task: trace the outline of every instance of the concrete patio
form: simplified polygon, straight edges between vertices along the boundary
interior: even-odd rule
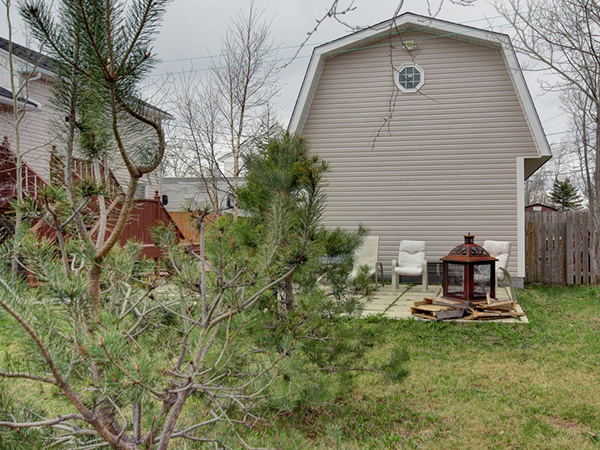
[[[379,287],[375,293],[367,300],[364,302],[364,306],[363,316],[376,315],[382,314],[383,316],[394,319],[404,319],[413,318],[416,320],[427,320],[411,315],[410,308],[413,302],[423,300],[424,296],[442,297],[442,285],[430,285],[427,292],[423,293],[421,285],[400,285],[395,293],[390,285],[386,285],[383,287]],[[529,322],[526,316],[515,318],[509,318],[494,320],[486,320],[485,322],[520,323],[524,324]],[[497,290],[497,298],[500,300],[510,300],[509,289],[501,286]],[[481,323],[481,321],[474,320],[454,319],[455,322]],[[517,302],[516,311],[523,312],[522,307]]]

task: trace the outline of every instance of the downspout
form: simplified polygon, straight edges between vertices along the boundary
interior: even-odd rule
[[[525,191],[525,180],[524,176],[525,170],[525,157],[517,157],[516,165],[517,185],[517,256],[517,276],[524,280],[526,275],[525,258],[525,201],[524,197]]]

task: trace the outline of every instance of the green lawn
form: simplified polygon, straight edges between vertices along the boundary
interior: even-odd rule
[[[370,357],[383,360],[388,346],[398,342],[408,350],[411,358],[409,376],[398,386],[373,376],[363,376],[359,388],[351,400],[304,416],[283,418],[275,425],[280,439],[292,447],[318,449],[388,449],[411,448],[456,449],[600,449],[600,287],[530,287],[517,293],[531,323],[527,325],[480,323],[461,324],[414,321],[380,321],[372,324],[384,329],[388,342]]]
[[[445,449],[600,449],[600,287],[530,287],[518,292],[519,300],[531,323],[527,325],[489,323],[441,323],[407,320],[368,319],[369,325],[382,331],[386,342],[368,356],[374,363],[386,361],[393,344],[399,344],[410,353],[409,375],[402,383],[395,384],[375,375],[361,375],[357,389],[349,399],[299,415],[288,415],[258,429],[248,430],[245,439],[257,446],[270,446],[279,441],[281,449],[405,449],[420,448]],[[6,341],[10,340],[10,328],[2,327],[0,334]]]

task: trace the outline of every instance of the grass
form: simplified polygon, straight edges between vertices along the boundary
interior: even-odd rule
[[[470,323],[466,324],[371,318],[368,324],[382,332],[386,341],[368,356],[372,362],[386,361],[393,346],[399,345],[410,353],[409,376],[397,385],[376,375],[362,375],[350,398],[320,409],[280,418],[269,426],[247,431],[246,439],[257,446],[270,446],[275,441],[284,449],[362,450],[377,449],[600,449],[600,287],[555,287],[535,286],[518,292],[519,300],[531,324]],[[2,327],[0,340],[10,341],[10,328]]]
[[[538,286],[519,291],[519,300],[530,320],[530,325],[488,323],[468,324],[381,320],[372,324],[380,327],[388,337],[386,343],[369,356],[374,360],[384,360],[394,344],[401,344],[411,355],[409,376],[400,384],[394,384],[373,376],[364,376],[352,398],[302,417],[286,417],[275,424],[274,433],[291,448],[332,449],[510,449],[600,449],[600,287],[548,287]]]

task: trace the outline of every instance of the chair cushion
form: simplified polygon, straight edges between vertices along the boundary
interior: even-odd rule
[[[404,240],[400,242],[399,252],[403,252],[407,253],[414,254],[421,252],[424,254],[426,250],[426,241],[418,241]]]
[[[510,241],[483,241],[483,248],[485,248],[492,257],[499,259],[496,263],[496,267],[501,267],[504,269],[508,269],[508,258],[510,258]],[[500,269],[498,272],[498,280],[504,280],[504,273]]]
[[[425,241],[418,241],[404,240],[400,242],[398,259],[397,264],[399,266],[394,269],[395,273],[406,276],[418,276],[422,275],[423,269],[423,263],[425,259],[426,243]]]
[[[354,264],[353,269],[349,276],[351,280],[355,279],[361,266],[365,265],[369,266],[368,276],[374,275],[376,271],[376,264],[378,260],[379,236],[377,235],[370,235],[365,238],[361,246],[356,251],[354,255]]]
[[[411,267],[409,266],[417,267],[421,267],[425,258],[425,252],[420,252],[413,254],[407,253],[400,250],[398,260],[398,267]]]
[[[488,253],[494,257],[499,257],[497,256],[503,254],[510,255],[510,241],[502,241],[486,240],[483,244],[484,249],[488,251]]]
[[[486,240],[483,244],[484,249],[487,250],[490,255],[498,259],[496,263],[496,267],[507,269],[509,257],[510,257],[510,241],[502,241]],[[505,277],[503,271],[498,271],[497,276],[499,280],[504,280]]]
[[[498,269],[497,272],[497,278],[499,281],[503,281],[505,279],[505,275],[504,272]]]
[[[395,273],[405,276],[421,276],[422,274],[422,266],[400,266],[402,267],[398,267],[394,268]]]

